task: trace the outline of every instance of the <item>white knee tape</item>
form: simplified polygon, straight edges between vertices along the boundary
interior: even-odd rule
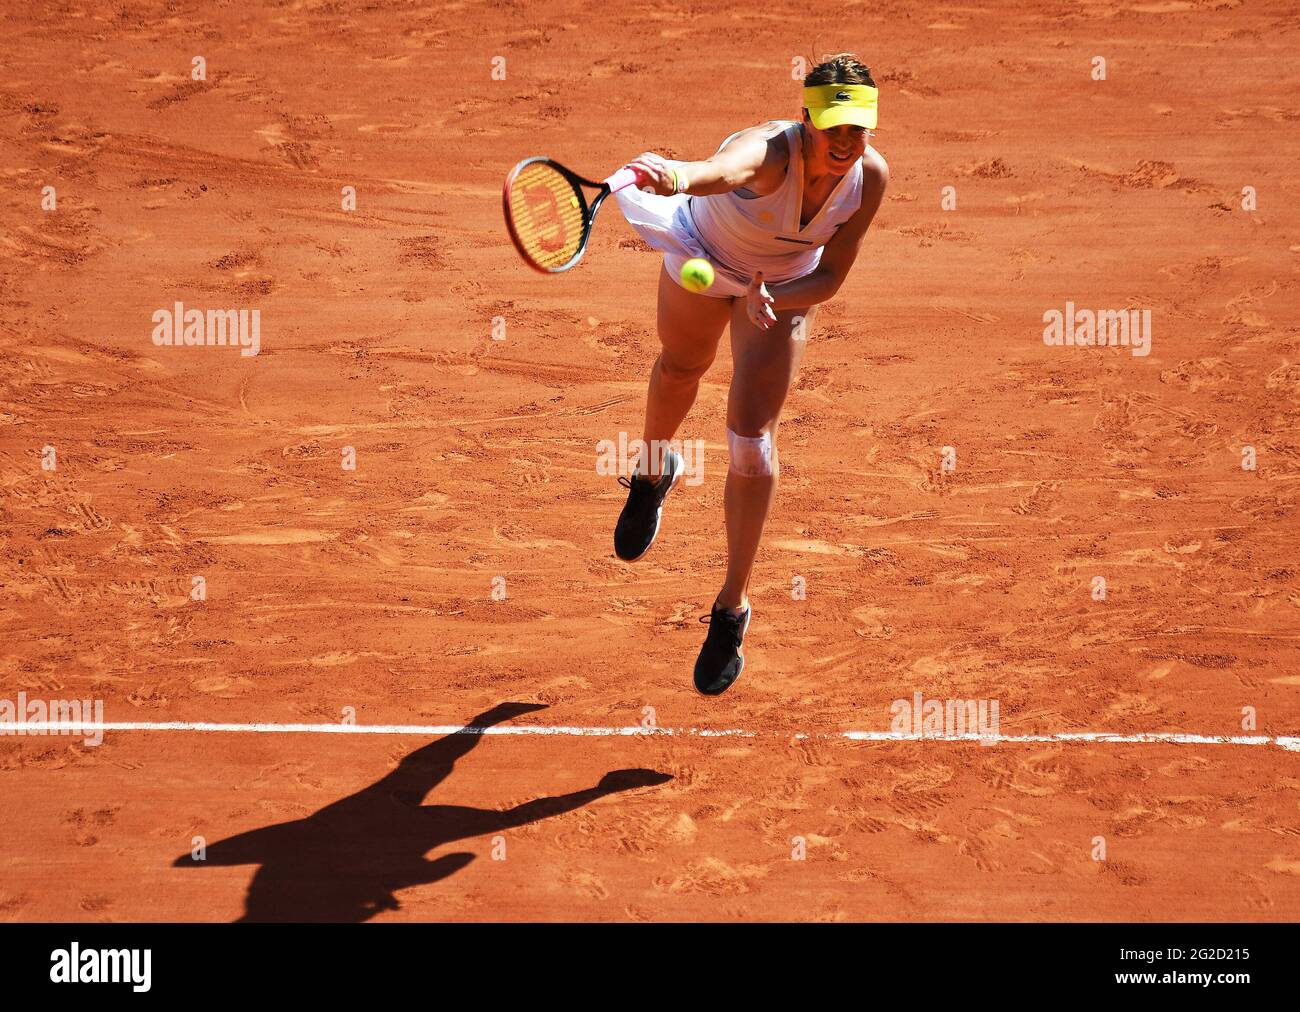
[[[758,477],[772,474],[773,446],[770,432],[763,432],[759,437],[743,437],[728,429],[727,433],[730,458],[728,470],[741,476]]]

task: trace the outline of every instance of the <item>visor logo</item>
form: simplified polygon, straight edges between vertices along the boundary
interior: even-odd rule
[[[851,101],[851,95],[846,91],[838,91],[835,96],[835,101]]]

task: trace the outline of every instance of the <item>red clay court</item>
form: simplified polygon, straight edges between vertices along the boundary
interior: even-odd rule
[[[0,87],[0,699],[102,700],[109,729],[96,747],[72,736],[0,736],[0,918],[11,920],[1294,920],[1300,912],[1300,190],[1296,184],[1300,25],[1289,2],[850,4],[820,30],[790,1],[750,8],[638,5],[594,19],[582,3],[497,3],[69,6],[6,16]],[[501,179],[519,158],[545,153],[595,178],[648,149],[673,158],[705,158],[734,129],[799,113],[791,60],[844,49],[856,51],[876,72],[890,188],[848,283],[820,312],[781,425],[782,483],[750,590],[756,612],[743,679],[718,700],[696,696],[689,675],[724,562],[726,342],[680,435],[705,441],[705,481],[674,492],[656,548],[633,567],[614,559],[610,540],[624,490],[596,469],[597,443],[641,430],[659,265],[609,202],[582,265],[554,279],[524,269],[501,225]],[[886,740],[894,700],[998,700],[1000,741]],[[154,345],[152,313],[175,304],[260,310],[260,350]],[[1044,313],[1067,306],[1151,311],[1151,352],[1044,344]],[[493,733],[446,734],[480,717]]]

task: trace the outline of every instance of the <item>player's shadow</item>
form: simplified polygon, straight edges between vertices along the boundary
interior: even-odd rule
[[[455,762],[481,742],[483,734],[463,730],[435,741],[407,755],[396,769],[372,785],[304,818],[252,830],[208,845],[203,861],[186,854],[173,861],[174,868],[260,864],[247,893],[244,921],[318,922],[362,922],[384,910],[397,909],[396,891],[445,879],[474,861],[475,854],[460,851],[429,860],[426,853],[452,841],[495,834],[569,811],[616,792],[666,783],[672,777],[643,768],[609,772],[593,787],[558,796],[539,798],[502,811],[461,806],[421,804],[427,793],[451,775]],[[503,703],[472,719],[470,728],[484,728],[545,707],[533,704]]]

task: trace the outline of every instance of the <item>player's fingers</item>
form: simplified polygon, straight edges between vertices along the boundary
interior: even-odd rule
[[[636,171],[644,178],[651,179],[657,176],[657,171],[654,166],[647,162],[642,158],[637,158],[628,163],[628,167]]]
[[[629,162],[629,166],[638,166],[644,170],[652,168],[652,163],[649,158],[650,153],[642,153]]]
[[[658,179],[666,178],[670,172],[669,167],[663,159],[652,153],[648,152],[637,157],[636,161],[652,173]]]
[[[746,293],[747,306],[746,304],[747,315],[752,323],[761,330],[768,329],[775,317],[771,312],[769,304],[772,300],[763,283],[763,273],[759,270],[752,277]]]
[[[776,318],[773,310],[774,298],[763,280],[761,272],[756,275],[757,289],[756,296],[760,306],[759,313],[769,326]]]
[[[670,176],[665,166],[645,160],[644,155],[630,162],[628,166],[638,173],[640,187],[648,187],[657,192],[672,188]]]

